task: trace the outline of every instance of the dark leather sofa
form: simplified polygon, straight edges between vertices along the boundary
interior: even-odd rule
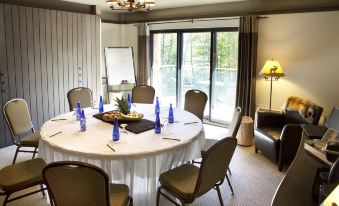
[[[283,113],[276,112],[270,111],[263,111],[257,110],[255,120],[255,152],[261,151],[261,153],[272,161],[277,162],[279,171],[282,171],[284,164],[290,164],[294,158],[299,146],[302,134],[302,128],[299,124],[310,124],[317,125],[322,114],[323,108],[316,105],[313,116],[313,121],[309,122],[300,115],[298,111],[293,111],[287,110]]]

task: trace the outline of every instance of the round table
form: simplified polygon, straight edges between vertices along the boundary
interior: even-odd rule
[[[201,121],[194,115],[186,111],[179,109],[174,109],[175,123],[166,125],[162,129],[161,134],[155,134],[154,130],[150,130],[139,134],[135,134],[131,132],[125,133],[120,132],[120,141],[117,143],[113,143],[112,138],[113,125],[102,121],[93,117],[94,114],[98,113],[98,109],[86,108],[85,112],[87,124],[87,130],[84,132],[80,132],[80,122],[75,120],[74,112],[65,113],[45,122],[41,129],[41,134],[42,138],[39,144],[39,157],[43,158],[47,163],[66,160],[79,161],[86,162],[100,167],[107,172],[110,178],[113,183],[123,183],[128,185],[136,206],[148,206],[155,205],[156,195],[158,184],[158,178],[160,174],[189,160],[200,158],[200,151],[205,142],[203,126]],[[131,109],[144,114],[144,118],[155,122],[154,105],[150,104],[135,104]],[[160,116],[163,122],[168,114],[168,108],[161,107]],[[112,105],[105,105],[105,111],[109,111],[116,108]],[[115,152],[106,145],[110,143],[114,145]],[[162,138],[170,138],[181,139],[179,141],[164,139]],[[189,122],[198,122],[191,124],[184,124]]]

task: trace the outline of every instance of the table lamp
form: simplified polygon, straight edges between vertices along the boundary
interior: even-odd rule
[[[278,61],[271,59],[273,60],[267,60],[264,66],[260,72],[260,75],[263,75],[265,79],[265,81],[270,81],[270,95],[269,110],[271,111],[272,93],[272,86],[273,80],[277,81],[280,77],[285,76],[281,66]]]

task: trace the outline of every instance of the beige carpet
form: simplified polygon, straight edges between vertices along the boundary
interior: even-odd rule
[[[276,189],[280,182],[284,174],[279,172],[276,165],[264,157],[260,154],[255,154],[253,146],[247,147],[237,146],[237,147],[230,166],[232,174],[230,178],[235,194],[233,197],[231,194],[227,182],[224,182],[221,189],[223,200],[225,205],[244,206],[264,206],[269,205]],[[40,193],[9,203],[8,206],[43,206],[47,205],[46,201]],[[211,190],[209,193],[199,198],[191,205],[196,206],[214,206],[219,205],[216,190]],[[15,150],[14,146],[4,148],[0,149],[0,168],[10,164],[12,160]],[[222,128],[206,125],[205,130],[207,138],[222,138],[227,130]],[[30,154],[26,154],[20,153],[18,159],[20,161],[30,158]],[[160,205],[167,206],[173,205],[163,197]],[[0,196],[0,204],[2,204],[4,198]]]

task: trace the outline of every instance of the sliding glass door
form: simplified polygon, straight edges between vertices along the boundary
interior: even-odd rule
[[[152,84],[156,91],[156,96],[160,97],[161,104],[165,105],[169,105],[171,103],[176,107],[177,85],[177,33],[160,33],[153,35],[153,44],[152,67]]]
[[[238,35],[237,28],[226,29],[210,30],[199,30],[165,31],[155,31],[151,32],[151,54],[152,76],[152,84],[156,91],[156,95],[160,98],[162,104],[168,105],[170,103],[179,107],[183,107],[185,93],[191,89],[197,89],[206,93],[208,97],[204,118],[209,121],[220,123],[227,123],[231,120],[235,103],[236,84],[237,78],[238,44]]]
[[[236,93],[238,53],[238,32],[215,32],[215,44],[214,67],[212,68],[213,74],[211,83],[212,87],[211,89],[212,93],[211,102],[211,116],[210,120],[217,122],[230,122],[232,117],[233,112],[235,105]]]
[[[184,105],[184,99],[185,93],[189,90],[193,89],[197,89],[202,91],[206,93],[209,100],[210,96],[210,90],[209,86],[210,72],[211,37],[211,32],[203,32],[195,33],[191,32],[189,33],[183,33],[182,65],[181,68],[181,86],[180,95],[181,105]],[[209,113],[209,102],[208,102],[205,109],[205,116],[207,117]]]

